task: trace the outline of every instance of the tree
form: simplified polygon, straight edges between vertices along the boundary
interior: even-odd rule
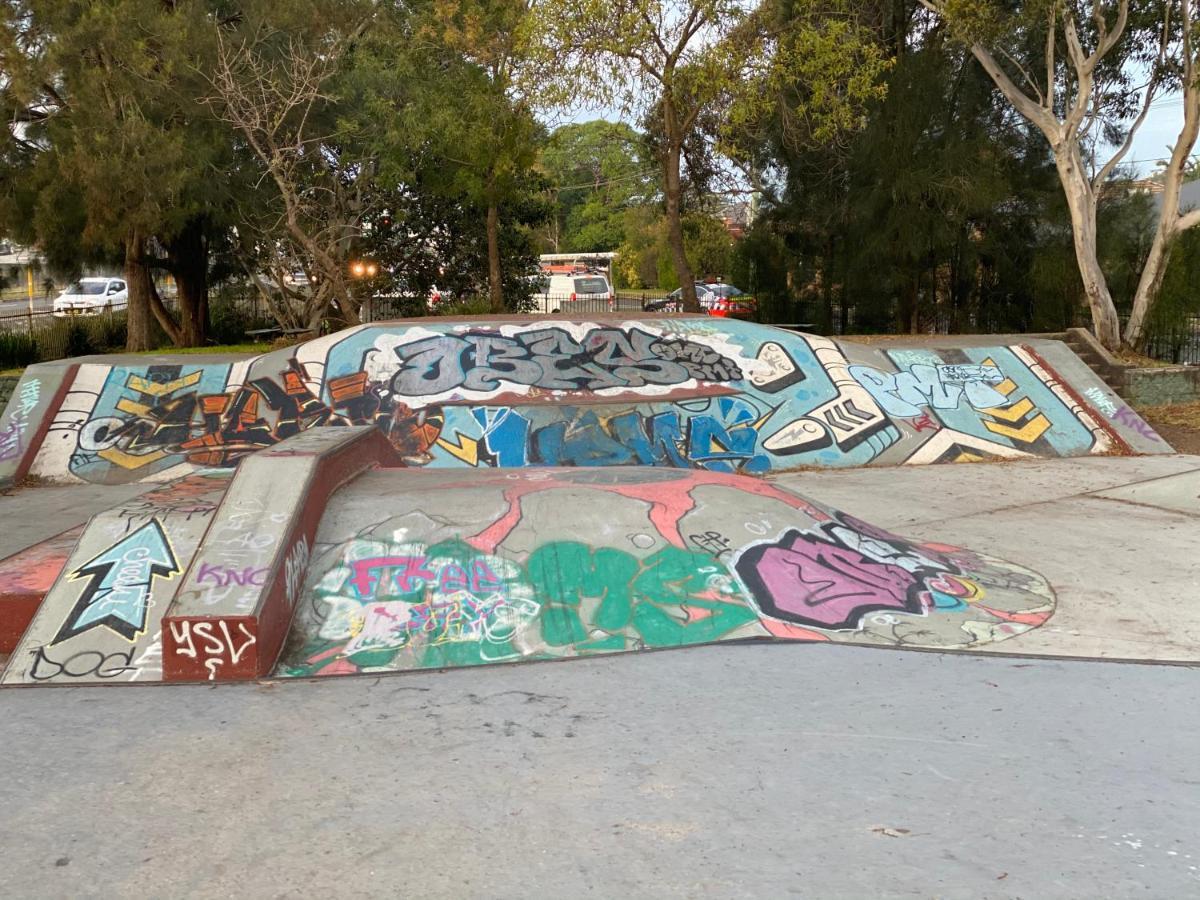
[[[1070,213],[1075,252],[1096,334],[1104,345],[1114,350],[1122,341],[1115,303],[1098,255],[1097,210],[1106,192],[1121,189],[1114,179],[1155,99],[1164,89],[1178,85],[1183,101],[1183,122],[1164,170],[1162,202],[1150,247],[1141,270],[1123,340],[1134,347],[1142,340],[1146,317],[1156,299],[1176,237],[1200,222],[1200,211],[1181,213],[1179,199],[1185,169],[1200,132],[1200,58],[1196,30],[1196,0],[1168,0],[1151,3],[1132,0],[1038,0],[1014,8],[997,0],[921,0],[927,8],[948,20],[1015,111],[1048,141]],[[1135,74],[1143,69],[1148,73],[1141,84]],[[1101,152],[1105,145],[1116,146],[1110,154]]]
[[[682,283],[685,310],[700,311],[685,247],[681,200],[684,178],[681,163],[684,147],[703,115],[716,113],[724,124],[723,136],[732,143],[738,139],[737,130],[785,90],[800,81],[813,88],[802,95],[794,92],[788,118],[803,123],[807,137],[823,137],[854,121],[854,109],[877,90],[876,79],[887,63],[851,22],[826,6],[820,15],[799,14],[791,3],[764,2],[749,6],[738,0],[545,0],[537,7],[536,28],[541,41],[540,58],[557,62],[548,97],[561,102],[584,100],[600,103],[621,103],[627,112],[655,111],[661,137],[660,164],[669,243],[676,272]],[[844,79],[848,60],[853,77]],[[826,40],[835,31],[839,40]]]
[[[543,134],[542,126],[535,120],[528,98],[531,80],[536,80],[527,55],[528,21],[534,0],[439,0],[421,5],[415,32],[420,40],[429,42],[424,52],[440,90],[430,91],[424,122],[438,135],[430,138],[450,167],[447,173],[456,189],[484,209],[488,270],[488,292],[492,312],[505,312],[502,230],[503,208],[507,203],[522,203]]]
[[[253,197],[252,206],[245,206],[241,235],[248,270],[265,266],[273,276],[275,291],[254,280],[281,323],[315,333],[331,308],[336,307],[347,324],[359,324],[357,305],[351,302],[351,261],[367,208],[373,162],[358,151],[355,129],[342,119],[331,86],[347,56],[370,22],[368,13],[353,10],[344,20],[324,23],[308,32],[282,31],[268,19],[244,21],[236,32],[215,24],[217,51],[206,101],[243,141],[248,155],[273,190]],[[308,291],[289,289],[286,277],[299,265],[308,273]]]
[[[550,244],[553,252],[590,252],[615,250],[625,238],[625,210],[650,202],[657,192],[653,162],[646,158],[644,137],[628,124],[596,120],[565,125],[555,130],[542,150],[541,165],[552,181],[556,201],[556,212]]]
[[[197,107],[196,61],[209,50],[203,38],[208,10],[203,3],[164,3],[153,0],[118,0],[103,4],[79,4],[48,0],[13,0],[0,14],[0,66],[6,77],[0,90],[6,119],[18,124],[7,133],[1,227],[40,247],[63,268],[77,270],[82,261],[121,261],[129,289],[127,348],[148,349],[153,317],[176,345],[203,344],[207,322],[207,239],[220,222],[224,193],[209,175],[228,151],[213,120]],[[166,308],[155,289],[151,272],[158,267],[172,271],[179,287],[179,319]]]

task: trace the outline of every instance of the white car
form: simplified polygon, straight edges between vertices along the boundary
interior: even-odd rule
[[[53,302],[53,313],[56,317],[84,313],[97,313],[108,307],[121,308],[127,305],[128,301],[127,285],[123,279],[114,277],[84,277],[68,286]]]
[[[544,313],[573,312],[602,312],[610,310],[614,298],[612,290],[606,277],[598,274],[586,274],[564,275],[553,274],[537,277],[536,289],[531,298],[536,307],[534,311]]]

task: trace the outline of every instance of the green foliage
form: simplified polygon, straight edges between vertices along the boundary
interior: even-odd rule
[[[27,335],[13,332],[0,332],[0,369],[8,369],[23,368],[39,361],[41,357],[37,342]]]
[[[256,307],[249,307],[244,301],[240,302],[234,296],[217,294],[210,303],[210,327],[208,332],[210,340],[219,345],[233,345],[245,340],[247,331],[270,327],[275,324],[271,318],[264,313],[255,311]]]
[[[614,265],[615,286],[621,288],[675,290],[680,284],[667,240],[667,225],[657,207],[647,205],[629,210],[625,218],[625,239],[621,244]],[[734,243],[724,224],[713,216],[694,211],[683,216],[684,245],[696,278],[727,278],[732,263]]]
[[[490,301],[486,295],[482,294],[472,296],[443,303],[434,308],[431,312],[437,315],[456,316],[468,316],[487,315],[490,311]]]
[[[67,326],[64,344],[64,355],[69,358],[89,355],[98,352],[99,348],[94,338],[91,328],[79,321],[73,320]]]
[[[759,164],[782,172],[780,189],[770,186],[761,217],[735,254],[734,282],[756,293],[764,320],[815,321],[822,329],[859,331],[992,330],[1054,330],[1078,323],[1083,295],[1061,188],[1045,144],[1012,127],[1002,99],[988,77],[956,43],[903,26],[886,40],[900,49],[886,98],[869,106],[864,129],[843,146],[795,149],[781,124],[768,132]],[[1144,242],[1142,201],[1114,191],[1101,209],[1101,256],[1116,291],[1128,299]]]
[[[542,150],[540,164],[550,179],[556,201],[553,225],[546,231],[543,243],[550,252],[612,251],[621,244],[625,236],[625,214],[628,209],[649,202],[656,188],[652,161],[645,159],[642,136],[627,124],[597,120],[562,126],[553,133]]]

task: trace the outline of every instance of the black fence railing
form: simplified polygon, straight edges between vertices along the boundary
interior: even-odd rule
[[[34,363],[104,352],[122,348],[126,338],[126,309],[124,304],[110,304],[93,310],[56,314],[50,310],[27,310],[21,313],[0,314],[0,368],[18,368]]]
[[[1140,351],[1149,357],[1164,362],[1180,365],[1200,365],[1200,315],[1192,314],[1174,317],[1164,320],[1152,320],[1146,324],[1144,342]],[[1127,317],[1123,317],[1121,323],[1123,331],[1128,321]]]

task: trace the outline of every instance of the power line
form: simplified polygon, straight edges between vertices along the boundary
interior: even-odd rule
[[[574,185],[569,185],[559,186],[555,188],[556,192],[579,189],[590,188],[597,188],[609,185],[637,179],[650,177],[658,173],[656,169],[648,169],[641,172],[631,173],[624,176],[615,177],[599,181],[591,181]]]

